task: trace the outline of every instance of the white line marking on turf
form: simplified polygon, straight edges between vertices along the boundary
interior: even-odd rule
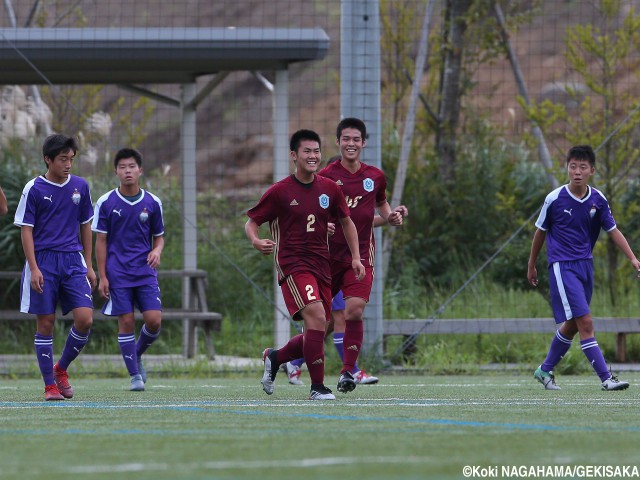
[[[253,470],[269,468],[312,468],[317,467],[362,464],[422,464],[430,461],[429,457],[369,457],[359,456],[353,457],[304,458],[294,460],[236,461],[213,461],[181,464],[175,463],[170,464],[164,463],[128,463],[117,465],[92,465],[71,467],[67,471],[73,474],[93,474],[150,471],[177,471],[182,472],[200,470]]]

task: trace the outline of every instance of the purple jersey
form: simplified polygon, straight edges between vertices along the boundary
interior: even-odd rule
[[[141,189],[141,197],[132,202],[124,198],[116,188],[99,198],[95,207],[95,214],[92,226],[92,231],[107,234],[107,247],[106,270],[111,288],[132,287],[144,285],[157,278],[157,271],[147,264],[147,257],[153,246],[153,237],[163,235],[164,231],[162,203],[158,197]]]
[[[24,188],[14,219],[14,224],[18,226],[33,226],[33,236],[35,252],[46,250],[62,252],[75,252],[84,250],[79,238],[79,226],[88,222],[93,218],[93,208],[88,185],[85,179],[70,174],[68,178],[63,184],[51,182],[43,176],[39,176],[28,182]]]
[[[559,261],[571,261],[587,259],[592,259],[592,250],[598,238],[601,228],[608,232],[616,228],[616,224],[605,196],[595,188],[588,186],[588,193],[584,198],[580,199],[574,196],[568,189],[568,184],[551,191],[547,196],[539,216],[535,224],[537,228],[547,232],[547,253],[549,265]]]

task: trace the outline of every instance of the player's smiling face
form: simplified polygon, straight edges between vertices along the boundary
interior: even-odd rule
[[[297,170],[303,174],[309,175],[317,171],[321,160],[321,151],[319,143],[317,141],[309,140],[302,140],[296,152],[291,152],[292,157]]]
[[[120,180],[122,186],[130,186],[137,185],[140,177],[142,173],[142,168],[138,166],[138,165],[135,159],[133,157],[119,160],[116,169],[116,174]]]
[[[365,142],[361,135],[360,131],[358,129],[349,127],[342,130],[340,138],[337,139],[337,144],[340,150],[342,159],[348,162],[359,160],[360,154],[365,145]]]
[[[68,179],[71,169],[75,153],[72,149],[65,152],[61,152],[52,159],[45,157],[45,161],[48,167],[47,177],[51,182],[63,183]]]

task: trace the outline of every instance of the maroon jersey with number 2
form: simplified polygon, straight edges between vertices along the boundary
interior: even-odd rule
[[[332,180],[316,175],[313,182],[309,184],[302,184],[292,175],[271,186],[264,194],[256,206],[250,209],[246,214],[259,225],[269,221],[272,238],[276,242],[275,251],[275,261],[280,283],[287,276],[295,272],[311,272],[318,278],[330,283],[331,275],[329,260],[328,235],[327,225],[329,221],[350,216],[350,212],[340,187]]]

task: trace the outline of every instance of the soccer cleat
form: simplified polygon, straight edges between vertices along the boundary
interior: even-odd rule
[[[337,398],[333,395],[332,391],[322,384],[315,384],[311,386],[309,400],[334,400]]]
[[[278,370],[278,366],[273,364],[271,357],[275,350],[271,348],[266,348],[263,353],[264,371],[263,376],[261,382],[264,390],[268,395],[272,395],[275,390],[275,378]]]
[[[343,393],[347,393],[353,391],[356,387],[356,383],[354,378],[352,374],[348,371],[344,371],[340,375],[337,386],[338,391]]]
[[[295,385],[305,385],[300,379],[301,373],[301,368],[296,365],[294,365],[289,362],[288,361],[285,365],[286,370],[290,384]]]
[[[362,385],[371,384],[375,384],[379,381],[378,377],[373,376],[368,374],[363,370],[360,370],[354,374],[354,380],[356,384],[364,384]]]
[[[141,376],[143,382],[146,383],[147,381],[147,375],[146,370],[142,361],[142,360],[141,356],[138,356],[137,359],[138,372]]]
[[[628,382],[618,380],[617,376],[612,375],[610,378],[602,382],[602,389],[607,391],[620,390],[626,390],[629,386]]]
[[[546,372],[541,369],[541,365],[534,371],[534,378],[539,381],[543,385],[545,389],[550,390],[560,390],[560,387],[556,385],[555,381],[555,377],[552,372]]]
[[[137,375],[132,375],[130,378],[130,391],[144,391],[145,389],[145,385],[141,374],[135,374]]]
[[[44,395],[45,401],[55,401],[64,400],[65,398],[60,392],[58,388],[55,384],[50,385],[46,385],[45,388]]]
[[[69,399],[73,397],[74,391],[70,384],[69,384],[67,371],[60,368],[58,363],[56,363],[53,368],[54,378],[55,383],[59,391],[65,398]]]

